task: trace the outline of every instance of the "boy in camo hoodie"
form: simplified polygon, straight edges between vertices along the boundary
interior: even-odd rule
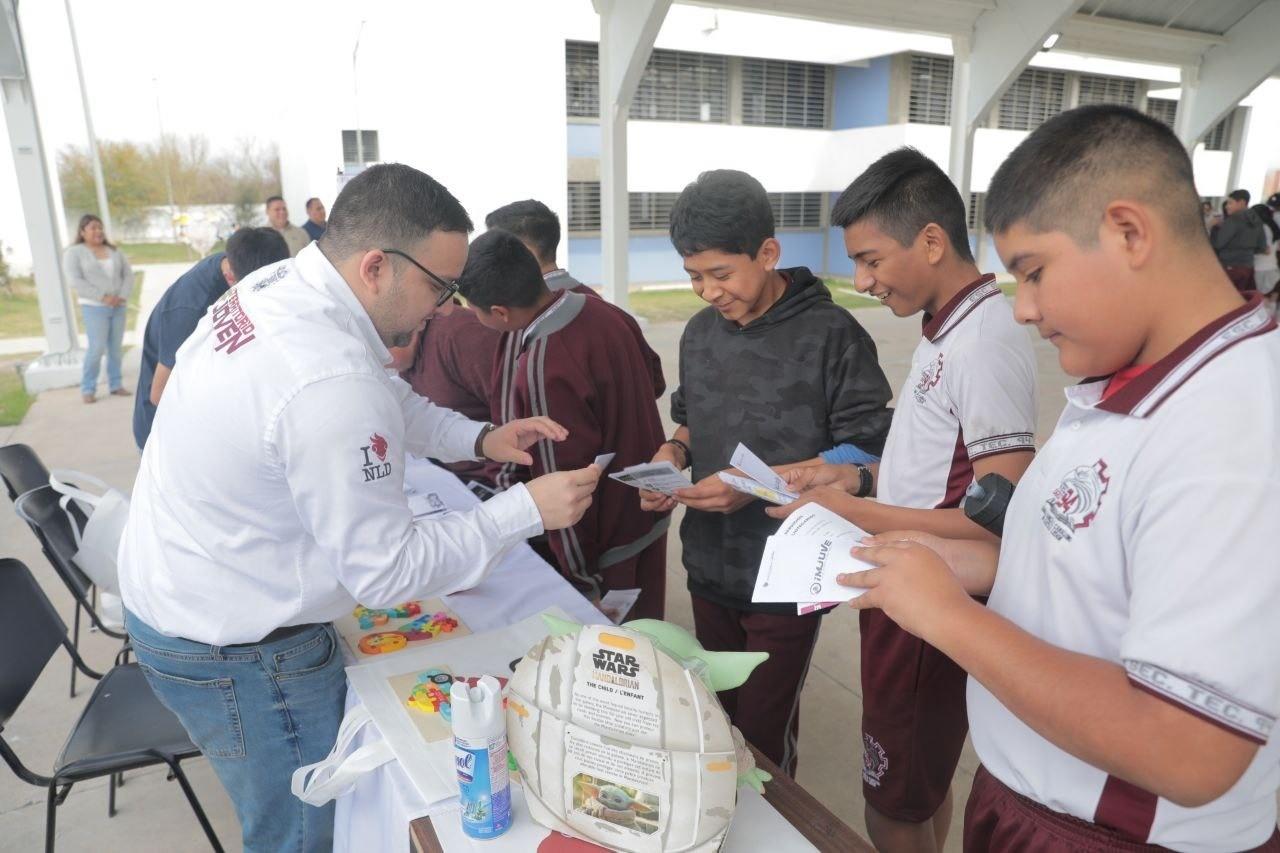
[[[704,173],[684,190],[672,210],[670,234],[696,293],[710,305],[690,320],[680,342],[679,387],[672,396],[672,418],[679,427],[653,458],[692,468],[693,487],[678,492],[675,500],[650,492],[640,493],[643,509],[664,512],[679,502],[689,508],[680,528],[697,637],[707,650],[768,652],[771,656],[740,689],[719,694],[724,707],[746,738],[791,776],[795,773],[799,697],[820,626],[820,612],[798,617],[795,604],[753,604],[751,598],[765,542],[780,524],[766,515],[764,504],[729,488],[718,477],[741,441],[777,470],[820,462],[819,454],[837,447],[879,455],[889,429],[891,390],[879,365],[873,340],[847,310],[833,303],[830,292],[806,267],[779,269],[781,250],[768,197],[761,183],[741,171],[719,170]]]

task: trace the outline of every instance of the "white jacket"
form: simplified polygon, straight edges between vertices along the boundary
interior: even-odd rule
[[[539,513],[528,491],[519,485],[470,511],[415,524],[402,489],[405,452],[447,461],[471,460],[481,425],[428,402],[383,368],[391,356],[352,291],[314,243],[291,259],[246,276],[213,306],[181,349],[143,455],[119,556],[121,591],[127,608],[159,632],[217,646],[257,641],[278,627],[332,620],[359,604],[381,608],[426,595],[444,594],[474,586],[507,547],[543,530]]]

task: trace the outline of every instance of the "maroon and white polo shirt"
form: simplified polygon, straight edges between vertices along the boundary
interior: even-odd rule
[[[907,378],[899,393],[877,480],[877,499],[886,504],[915,508],[957,507],[973,477],[972,460],[1005,452],[1034,449],[1036,367],[1028,332],[1018,325],[992,274],[985,275],[959,293],[926,323]]]
[[[999,569],[988,607],[1054,646],[1124,665],[1132,684],[1261,747],[1245,774],[1227,794],[1202,808],[1183,808],[1120,780],[1056,748],[1025,725],[973,678],[968,681],[968,705],[973,743],[984,766],[1010,788],[1054,810],[1116,829],[1128,837],[1181,851],[1242,850],[1262,844],[1275,831],[1280,780],[1280,738],[1272,737],[1280,705],[1280,565],[1274,536],[1280,488],[1280,331],[1258,299],[1216,320],[1104,401],[1105,378],[1067,389],[1067,404],[1054,432],[1018,485],[1005,522]]]

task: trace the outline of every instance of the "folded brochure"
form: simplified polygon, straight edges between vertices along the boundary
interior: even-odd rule
[[[850,553],[867,534],[855,525],[817,504],[806,504],[787,518],[778,532],[767,539],[752,598],[755,603],[820,603],[824,606],[850,600],[862,594],[865,590],[840,585],[835,580],[839,574],[872,568],[869,564],[855,558]]]
[[[644,463],[631,466],[608,476],[621,483],[638,488],[670,495],[677,490],[692,487],[692,484],[669,460],[657,463]]]

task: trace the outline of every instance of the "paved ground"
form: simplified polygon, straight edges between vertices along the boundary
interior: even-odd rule
[[[858,637],[855,613],[842,607],[826,619],[803,698],[799,781],[850,825],[864,833],[860,784]],[[58,845],[64,850],[88,849],[145,851],[200,850],[203,838],[176,784],[166,782],[160,770],[132,773],[119,796],[119,815],[107,820],[105,780],[78,785],[59,812]],[[19,427],[0,427],[0,445],[20,441],[32,445],[49,464],[92,472],[126,491],[131,487],[138,461],[130,429],[133,400],[108,397],[91,406],[82,405],[75,389],[43,393]],[[84,687],[75,699],[67,699],[68,658],[58,652],[4,734],[25,762],[38,771],[48,771],[88,693]],[[37,850],[43,837],[44,793],[0,769],[0,849]],[[881,361],[895,389],[904,379],[919,331],[918,321],[896,319],[877,307],[856,313],[879,343]],[[42,585],[70,625],[71,599],[44,560],[32,535],[10,511],[0,508],[0,556],[16,556],[32,567]],[[228,849],[239,849],[237,819],[205,761],[189,762],[190,778]],[[1039,436],[1047,436],[1061,406],[1064,381],[1051,348],[1036,345],[1040,368]],[[677,537],[671,537],[667,607],[670,620],[692,627]],[[674,385],[680,324],[652,324],[646,333],[663,358],[670,384]],[[92,666],[107,667],[115,651],[115,644],[93,634],[84,643],[85,655]],[[965,802],[975,766],[974,754],[967,749],[953,790],[957,804]],[[166,271],[147,277],[144,310],[173,277]],[[136,347],[126,355],[126,382],[135,381],[138,355]],[[958,832],[954,832],[947,850],[959,850]]]

